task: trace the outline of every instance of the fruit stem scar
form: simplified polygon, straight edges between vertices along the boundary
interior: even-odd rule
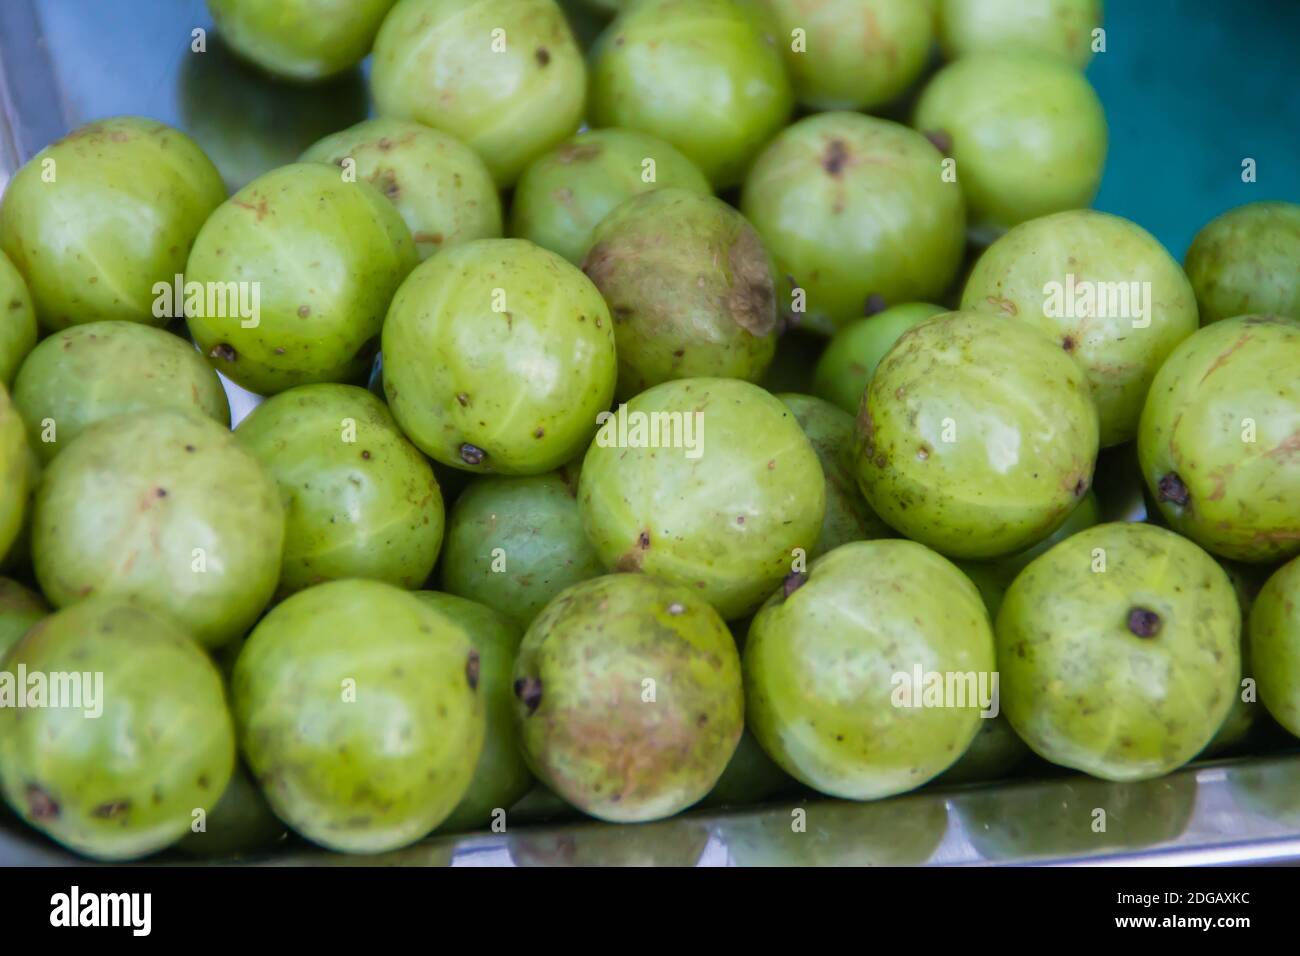
[[[465,670],[467,682],[471,690],[476,690],[479,682],[480,664],[480,656],[476,650],[471,650],[468,656]]]
[[[514,683],[514,692],[516,696],[525,706],[529,716],[535,713],[541,702],[542,696],[542,682],[539,678],[530,676],[518,679]]]
[[[1186,507],[1190,500],[1190,491],[1177,473],[1171,472],[1159,478],[1157,489],[1159,500],[1163,502],[1170,502],[1180,507]]]
[[[1148,609],[1140,607],[1132,607],[1128,614],[1127,625],[1131,633],[1142,638],[1151,638],[1156,636],[1161,629],[1162,621],[1157,613]]]
[[[460,446],[459,453],[462,460],[471,465],[479,465],[484,461],[486,454],[483,450],[472,444],[465,443]]]

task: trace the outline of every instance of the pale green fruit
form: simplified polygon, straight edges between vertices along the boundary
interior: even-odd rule
[[[1082,69],[1092,58],[1093,31],[1102,26],[1102,0],[938,0],[938,38],[946,56],[951,59],[973,54],[1028,50],[1053,56]]]
[[[33,625],[50,614],[50,609],[41,597],[15,581],[0,576],[0,662],[2,662],[7,651],[19,641]]]
[[[33,453],[28,445],[21,417],[11,401],[5,387],[0,384],[0,555],[6,556],[22,530],[29,497],[30,461]]]
[[[206,647],[217,647],[246,632],[271,598],[279,574],[284,536],[284,516],[275,482],[229,432],[205,417],[173,410],[160,410],[119,417],[95,426],[64,450],[45,471],[36,498],[32,533],[33,563],[43,592],[59,608],[99,595],[135,601],[170,615]]]
[[[287,834],[286,827],[276,816],[248,772],[241,764],[237,764],[229,783],[219,800],[208,810],[202,830],[195,830],[193,821],[189,833],[174,846],[176,850],[187,855],[208,859],[217,859],[246,855],[269,850]]]
[[[785,60],[799,102],[814,110],[870,110],[895,100],[919,77],[928,60],[934,35],[935,0],[788,0],[769,0],[777,25]],[[803,48],[794,50],[793,33],[797,29],[803,31]]]
[[[1098,448],[1098,423],[1084,370],[1043,333],[1026,325],[975,313],[958,312],[937,316],[908,331],[884,359],[867,387],[857,422],[857,476],[867,500],[879,516],[903,534],[956,559],[988,559],[1021,551],[1046,537],[1063,523],[1089,489]]]
[[[395,207],[367,182],[344,182],[340,171],[317,163],[302,163],[279,168],[252,181],[213,213],[196,239],[186,270],[187,285],[200,282],[206,293],[202,308],[196,311],[187,305],[187,323],[196,343],[217,369],[242,386],[265,395],[298,385],[327,381],[361,381],[370,370],[386,311],[397,287],[418,261],[410,233]],[[229,293],[244,288],[243,303],[235,303]],[[229,290],[224,302],[212,296],[215,289]]]
[[[11,180],[0,204],[0,247],[25,279],[42,326],[55,331],[79,323],[116,320],[162,325],[170,317],[158,308],[156,283],[170,284],[185,270],[186,258],[203,223],[225,198],[225,189],[215,167],[188,135],[162,123],[137,117],[117,117],[86,124],[37,153]]]
[[[164,616],[114,599],[96,598],[58,612],[37,625],[10,651],[4,665],[9,672],[80,675],[80,696],[62,706],[0,707],[0,774],[7,803],[32,826],[79,853],[100,860],[134,860],[170,845],[189,831],[195,808],[211,807],[225,789],[235,763],[235,738],[222,681],[216,668],[188,633]]]
[[[421,264],[396,293],[383,332],[385,394],[400,427],[420,449],[441,463],[464,470],[508,474],[539,474],[561,467],[581,453],[597,427],[597,415],[610,407],[616,374],[614,330],[606,304],[588,278],[560,256],[520,239],[479,240],[451,249]]]
[[[278,484],[286,514],[285,544],[278,595],[283,596],[324,581],[346,578],[376,579],[411,590],[423,586],[432,571],[442,542],[444,523],[442,496],[429,461],[403,436],[385,405],[371,393],[357,386],[324,384],[295,387],[260,404],[240,425],[234,436],[255,456]]]
[[[866,386],[878,365],[902,334],[926,319],[945,312],[945,308],[927,303],[906,303],[886,308],[878,314],[856,320],[836,331],[816,363],[812,384],[813,393],[854,416],[858,412]]]
[[[464,628],[411,593],[378,581],[348,580],[327,583],[295,594],[270,612],[254,629],[237,661],[231,686],[241,748],[276,814],[300,834],[329,849],[353,853],[378,853],[415,843],[447,818],[468,790],[483,744],[485,723],[483,694],[478,690],[480,658]]]
[[[825,481],[819,460],[792,413],[776,398],[756,386],[733,379],[686,379],[663,384],[640,394],[605,422],[585,458],[579,484],[579,500],[587,536],[608,569],[641,571],[691,588],[730,620],[750,614],[817,543],[826,511]]]
[[[711,187],[701,171],[674,147],[648,134],[626,129],[587,130],[534,161],[522,175],[513,194],[511,213],[511,235],[531,241],[579,265],[590,247],[595,229],[608,214],[631,197],[660,188],[678,188],[702,195],[711,195]]]
[[[230,407],[219,377],[188,341],[168,332],[135,323],[114,321],[76,325],[47,337],[31,353],[14,383],[13,400],[25,423],[31,445],[45,464],[94,424],[123,414],[169,408],[201,414],[228,428],[230,421]]]
[[[480,154],[500,188],[512,185],[527,165],[574,133],[582,121],[587,78],[582,54],[564,16],[553,0],[480,0],[468,4],[461,0],[400,0],[382,26],[374,46],[371,87],[379,115],[412,120],[451,134]]]
[[[38,330],[33,303],[23,278],[4,253],[0,250],[0,385],[8,387],[12,383],[20,365],[37,343]]]
[[[1185,258],[1186,272],[1196,293],[1202,322],[1208,324],[1226,318],[1249,314],[1273,314],[1300,320],[1300,205],[1286,202],[1261,202],[1244,205],[1228,211],[1210,222],[1197,234]]]
[[[1053,338],[1086,369],[1099,412],[1103,448],[1136,438],[1142,407],[1154,376],[1171,352],[1199,326],[1193,289],[1179,266],[1155,237],[1127,219],[1091,210],[1073,210],[1022,223],[1001,237],[978,259],[963,292],[961,308],[1031,322]]]
[[[782,304],[792,310],[792,320],[827,334],[886,305],[940,298],[956,276],[964,254],[966,221],[961,187],[943,175],[943,155],[919,133],[894,122],[855,113],[835,112],[810,116],[785,129],[760,155],[745,182],[741,209],[763,238],[783,279]]]
[[[489,170],[474,151],[446,133],[412,122],[390,119],[371,119],[321,139],[302,154],[301,161],[330,163],[343,167],[349,159],[354,163],[356,176],[372,184],[396,206],[411,233],[419,257],[424,260],[439,250],[475,239],[500,237],[503,230],[500,198]]]
[[[744,662],[748,727],[768,754],[793,777],[827,795],[860,800],[881,798],[913,789],[939,774],[961,756],[979,730],[983,691],[993,692],[994,638],[978,592],[950,561],[911,541],[885,540],[846,544],[813,563],[806,574],[793,579],[756,614],[745,645]],[[930,675],[962,674],[962,699],[927,700]],[[914,686],[918,670],[925,684]]]
[[[776,36],[760,5],[744,0],[643,0],[625,10],[603,33],[592,51],[592,79],[589,118],[594,126],[638,129],[670,143],[696,164],[717,189],[739,184],[757,152],[787,122],[794,100],[780,50],[786,39]]]
[[[1192,542],[1154,525],[1111,523],[1080,531],[1031,563],[1010,587],[998,615],[996,627],[1002,708],[1021,738],[1044,759],[1109,780],[1142,780],[1164,775],[1190,760],[1210,742],[1232,706],[1240,673],[1240,611],[1231,582],[1216,562]]]
[[[314,81],[334,75],[354,66],[367,56],[377,32],[395,0],[284,0],[207,0],[207,5],[222,38],[242,57],[270,73],[294,81]]]
[[[1002,714],[993,717],[981,719],[978,733],[958,761],[936,779],[934,783],[947,786],[1003,779],[1025,763],[1032,753]]]
[[[1249,641],[1254,674],[1257,678],[1260,699],[1273,717],[1292,734],[1300,738],[1300,558],[1285,565],[1270,578],[1258,595],[1249,620]]]
[[[1300,553],[1300,401],[1300,321],[1272,316],[1248,316],[1224,320],[1203,328],[1181,344],[1160,369],[1153,383],[1141,418],[1138,447],[1143,475],[1160,511],[1172,528],[1219,556],[1252,563],[1275,562]]]
[[[751,733],[744,732],[724,772],[711,791],[697,806],[701,808],[716,807],[743,807],[767,801],[799,789],[799,784],[767,756]]]
[[[722,620],[694,589],[644,575],[615,574],[580,583],[561,593],[530,626],[521,646],[514,673],[515,715],[526,759],[538,778],[572,805],[595,817],[614,822],[644,822],[669,816],[703,799],[719,779],[738,744],[743,728],[744,706],[740,664],[734,641]]]
[[[956,175],[966,200],[971,226],[994,232],[1057,211],[1087,207],[1093,200],[1100,182],[1107,151],[1108,132],[1103,108],[1092,86],[1080,71],[1062,60],[1038,53],[976,54],[956,60],[938,73],[921,93],[913,125],[937,143],[956,161]]]
[[[1261,574],[1261,569],[1252,566],[1220,561],[1234,587],[1242,618],[1241,647],[1241,676],[1232,706],[1214,737],[1206,747],[1201,756],[1210,757],[1235,749],[1248,737],[1263,709],[1258,698],[1257,684],[1251,653],[1249,620],[1255,600],[1265,581],[1266,575]]]

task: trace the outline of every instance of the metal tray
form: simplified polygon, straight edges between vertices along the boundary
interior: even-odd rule
[[[857,804],[818,799],[725,812],[697,811],[662,823],[622,826],[566,820],[511,827],[508,833],[436,837],[404,850],[375,857],[341,856],[289,842],[270,855],[237,862],[268,865],[744,865],[1195,864],[1300,862],[1300,746],[1280,737],[1265,744],[1272,754],[1194,765],[1159,781],[1122,785],[1062,774],[947,790],[935,787],[877,803]],[[1266,199],[1300,200],[1300,97],[1291,60],[1300,42],[1300,5],[1256,0],[1148,0],[1106,5],[1107,51],[1088,70],[1106,106],[1111,132],[1110,157],[1096,207],[1132,218],[1153,232],[1180,259],[1199,226],[1229,207]],[[92,119],[119,114],[147,115],[185,129],[206,149],[232,190],[270,168],[292,161],[313,141],[370,114],[363,67],[323,88],[280,85],[239,65],[210,33],[205,54],[190,53],[192,30],[212,28],[202,0],[3,0],[0,4],[0,190],[18,165],[66,131]],[[84,862],[40,837],[0,809],[0,865],[59,865]],[[1100,489],[1107,518],[1142,518],[1141,491],[1131,486]],[[238,419],[257,399],[236,390],[231,399]],[[1258,181],[1241,182],[1244,158],[1256,160]],[[574,22],[580,35],[590,37],[597,24],[587,16]],[[1106,810],[1106,831],[1094,830],[1097,809]],[[578,0],[560,0],[578,18]],[[165,854],[149,862],[182,862]]]

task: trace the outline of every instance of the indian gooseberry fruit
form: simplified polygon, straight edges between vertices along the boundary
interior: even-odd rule
[[[0,385],[7,387],[11,385],[23,360],[37,344],[38,330],[34,305],[23,278],[4,253],[0,250]]]
[[[1228,575],[1237,596],[1242,621],[1241,644],[1241,675],[1232,706],[1220,727],[1201,755],[1205,757],[1214,756],[1234,749],[1249,735],[1261,713],[1255,669],[1252,661],[1249,622],[1254,603],[1267,577],[1262,568],[1220,560],[1220,564]]]
[[[514,669],[515,714],[525,756],[538,778],[577,809],[610,822],[643,822],[667,817],[697,802],[714,787],[736,748],[744,726],[744,702],[739,658],[732,637],[719,615],[695,589],[641,574],[613,574],[580,583],[561,593],[527,629]]]
[[[1300,271],[1295,264],[1300,261],[1300,204],[1277,201],[1247,204],[1228,211],[1210,222],[1197,234],[1188,251],[1184,265],[1197,299],[1202,323],[1207,324],[1227,318],[1249,314],[1274,314],[1300,320]]]
[[[1249,643],[1254,675],[1258,681],[1259,697],[1271,715],[1292,734],[1300,738],[1300,558],[1292,560],[1272,575],[1259,593],[1249,618]]]
[[[2,661],[7,651],[19,641],[34,624],[50,614],[50,609],[42,597],[12,579],[0,577],[0,661]]]
[[[352,0],[341,8],[332,0],[207,0],[207,5],[221,37],[241,57],[269,73],[291,81],[312,82],[340,73],[358,64],[368,55],[381,24],[395,0]]]
[[[952,59],[977,53],[997,53],[1009,51],[1030,50],[1053,56],[1079,68],[1086,66],[1093,54],[1094,32],[1100,28],[1102,19],[1102,0],[938,0],[938,39],[946,57]]]
[[[1032,546],[1059,528],[1089,489],[1098,448],[1097,414],[1083,368],[1040,330],[983,314],[960,312],[935,316],[904,334],[878,367],[866,390],[857,421],[857,478],[868,502],[879,516],[903,534],[956,559],[1000,558]]]
[[[884,308],[880,313],[854,320],[836,331],[817,360],[813,375],[812,388],[814,394],[852,415],[857,414],[867,384],[878,365],[902,334],[926,319],[946,311],[943,307],[926,303],[904,303]]]
[[[3,385],[0,385],[0,555],[6,555],[22,531],[28,504],[31,475],[30,458],[34,455],[29,446],[22,420]]]

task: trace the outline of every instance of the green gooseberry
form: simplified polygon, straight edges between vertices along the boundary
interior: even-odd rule
[[[404,847],[424,837],[450,815],[468,789],[483,746],[485,727],[484,694],[478,690],[480,657],[464,627],[411,593],[377,581],[343,580],[308,588],[277,605],[254,629],[237,660],[232,681],[232,698],[242,752],[277,816],[302,835],[325,848],[350,853],[377,853]]]
[[[1273,717],[1292,734],[1300,738],[1300,558],[1292,560],[1272,575],[1259,593],[1249,618],[1249,643],[1254,675],[1257,679],[1260,699]]]
[[[0,577],[0,663],[4,659],[6,652],[20,640],[33,625],[50,614],[50,609],[42,597],[15,581],[8,578]]]
[[[745,182],[740,209],[759,232],[775,260],[778,274],[785,277],[793,321],[826,334],[891,304],[939,298],[958,274],[965,248],[965,213],[959,184],[943,177],[943,155],[919,133],[893,122],[856,113],[834,112],[809,116],[786,129],[760,154]]]
[[[272,394],[297,385],[334,381],[360,381],[371,368],[386,310],[398,286],[418,261],[409,231],[395,207],[367,182],[345,182],[338,170],[317,163],[301,163],[275,169],[250,183],[214,212],[199,234],[186,267],[186,295],[202,290],[202,301],[186,302],[188,327],[197,345],[218,370],[243,387],[261,394]]]
[[[711,791],[697,806],[701,808],[748,806],[768,801],[778,796],[797,790],[799,785],[766,754],[751,733],[745,731],[724,771]]]
[[[341,6],[334,0],[207,0],[207,6],[221,36],[239,56],[272,74],[292,81],[311,82],[332,76],[357,65],[368,55],[381,24],[395,0],[350,0]]]
[[[960,757],[977,734],[994,666],[993,636],[978,590],[947,560],[919,544],[902,539],[847,543],[819,559],[774,595],[753,619],[743,654],[748,726],[764,749],[787,773],[826,795],[858,800],[877,799],[911,790],[938,775]],[[941,689],[960,674],[960,692],[950,699],[929,700],[931,675],[939,675]],[[913,674],[925,674],[918,687]]]
[[[1176,346],[1199,328],[1194,291],[1180,267],[1155,237],[1128,219],[1092,210],[1072,210],[1025,222],[1003,235],[979,258],[965,285],[960,308],[1033,322],[1085,367],[1099,412],[1103,448],[1136,438],[1142,407],[1154,376]]]
[[[596,127],[623,127],[645,131],[673,145],[697,165],[717,189],[739,184],[757,152],[787,122],[793,106],[793,95],[780,50],[781,43],[760,4],[747,0],[642,0],[621,13],[600,37],[593,49],[589,118]]]
[[[622,571],[640,571],[689,587],[714,606],[725,619],[734,620],[754,611],[818,542],[826,510],[825,481],[818,458],[794,416],[779,400],[756,386],[735,379],[687,379],[661,384],[637,396],[606,420],[584,459],[579,485],[579,501],[586,534],[607,568]]]
[[[446,251],[421,264],[395,294],[383,331],[384,388],[391,409],[402,429],[421,450],[445,465],[480,473],[539,474],[561,467],[581,453],[597,427],[597,415],[609,407],[614,391],[616,367],[614,330],[606,303],[584,274],[561,257],[522,239],[478,240]]]
[[[934,0],[821,0],[811,4],[804,0],[769,0],[782,42],[785,61],[799,102],[813,110],[869,110],[886,105],[900,96],[920,76],[929,59],[935,24]],[[796,43],[796,30],[802,31]]]
[[[740,662],[734,642],[722,619],[695,589],[639,574],[612,574],[576,584],[556,597],[527,630],[514,668],[515,716],[525,757],[538,778],[566,801],[591,816],[613,822],[643,822],[668,817],[700,801],[718,781],[737,746],[743,730],[744,706]]]
[[[934,780],[937,785],[947,786],[1004,779],[1012,774],[1030,758],[1032,751],[1019,737],[1005,716],[1000,714],[981,720],[978,732],[958,761]]]
[[[267,851],[284,838],[287,832],[285,825],[276,817],[265,797],[242,763],[237,763],[229,783],[217,802],[206,815],[202,830],[195,830],[192,822],[191,831],[174,846],[176,850],[188,856],[207,859],[219,859]]]
[[[1241,615],[1242,625],[1240,649],[1241,653],[1241,679],[1230,710],[1218,730],[1200,756],[1212,757],[1237,748],[1252,730],[1260,713],[1255,672],[1251,654],[1249,619],[1256,599],[1266,579],[1260,568],[1220,560],[1220,564],[1228,575],[1237,597]]]
[[[40,482],[42,470],[39,457],[27,442],[18,453],[24,460],[26,491],[18,533],[13,539],[7,551],[0,551],[0,572],[18,573],[27,578],[31,567],[31,528],[33,516],[35,495]],[[0,492],[0,514],[4,511],[3,501],[5,494]],[[0,473],[5,472],[5,466],[0,463]],[[4,454],[0,453],[0,462]],[[0,426],[1,433],[5,426]],[[1,446],[5,439],[0,439]]]
[[[385,21],[375,42],[370,85],[379,115],[415,121],[449,133],[475,150],[487,165],[499,187],[511,187],[528,164],[576,132],[583,118],[587,68],[565,16],[553,0],[482,0],[468,5],[462,0],[400,0]]]
[[[676,148],[648,134],[632,130],[612,129],[586,130],[534,161],[523,173],[513,194],[510,235],[526,239],[561,255],[578,266],[590,247],[595,229],[608,214],[632,197],[661,188],[678,188],[702,195],[711,195],[711,187],[701,171]]]
[[[1240,206],[1221,215],[1202,228],[1190,246],[1184,262],[1187,275],[1195,292],[1202,323],[1207,324],[1227,318],[1250,314],[1273,314],[1300,320],[1300,204],[1281,202],[1260,202]]]
[[[1083,368],[1039,330],[984,314],[957,312],[934,317],[906,333],[879,365],[866,390],[857,422],[857,478],[866,498],[878,515],[901,533],[956,559],[984,559],[1005,556],[1032,546],[1059,528],[1089,489],[1098,449],[1097,415]]]
[[[1240,611],[1232,585],[1222,568],[1195,544],[1168,530],[1145,524],[1107,523],[1076,533],[1035,560],[1018,576],[1006,595],[996,621],[1002,709],[1021,738],[1044,759],[1109,780],[1142,780],[1166,774],[1192,759],[1212,740],[1232,705],[1240,672]]]
[[[421,591],[415,594],[427,605],[462,627],[469,636],[478,655],[478,677],[485,710],[485,733],[483,747],[470,785],[458,805],[439,827],[444,833],[478,828],[494,820],[494,814],[512,807],[532,788],[533,779],[520,751],[518,732],[514,721],[513,668],[523,634],[522,629],[503,614],[485,605],[441,592]]]
[[[855,477],[853,449],[854,420],[851,415],[825,401],[811,396],[794,394],[778,394],[779,398],[793,414],[817,455],[825,476],[826,512],[819,538],[809,557],[817,557],[848,542],[895,536],[894,531],[877,516],[863,498]]]
[[[169,318],[157,308],[157,284],[170,284],[186,270],[186,259],[201,227],[226,196],[220,175],[195,142],[182,132],[158,121],[129,116],[93,121],[40,151],[14,175],[0,203],[0,247],[24,278],[42,326],[53,331],[79,323],[119,319],[160,326]]]
[[[570,585],[601,575],[605,569],[584,533],[576,492],[576,480],[558,471],[536,476],[476,478],[460,496],[450,511],[441,570],[442,589],[499,610],[519,626],[526,628],[549,601]]]
[[[1107,151],[1108,131],[1102,104],[1083,73],[1067,62],[1041,53],[1007,52],[964,56],[942,69],[926,86],[916,108],[914,126],[936,142],[955,163],[956,176],[965,197],[972,228],[994,232],[1055,212],[1088,207],[1097,192]]]
[[[32,452],[28,445],[22,420],[3,385],[0,385],[0,555],[6,555],[22,531],[29,497],[30,463]]]
[[[246,632],[272,597],[280,569],[285,519],[275,482],[229,432],[206,417],[167,408],[121,416],[90,428],[47,467],[36,495],[32,534],[33,564],[42,590],[56,608],[69,606],[96,594],[134,601],[168,614],[206,647],[216,648]]]
[[[1093,58],[1093,34],[1102,23],[1102,0],[938,0],[938,38],[946,58],[953,59],[978,53],[997,53],[1029,50],[1052,56],[1081,69]]]
[[[778,322],[772,262],[757,232],[736,210],[715,197],[666,187],[628,200],[607,216],[596,229],[582,268],[606,300],[613,318],[619,368],[616,395],[623,400],[667,380],[702,377],[740,378],[754,383],[762,378],[775,354]]]
[[[45,465],[92,425],[123,414],[166,408],[195,412],[229,428],[231,409],[218,375],[189,342],[167,331],[129,322],[111,321],[75,325],[49,336],[36,347],[21,367],[13,388],[12,399],[24,421],[32,447]]]
[[[1300,321],[1274,316],[1248,316],[1222,320],[1199,330],[1176,349],[1156,374],[1141,418],[1138,439],[1139,459],[1148,488],[1168,525],[1218,556],[1250,563],[1271,563],[1300,554],[1300,453]]]
[[[74,851],[99,860],[134,860],[166,847],[189,831],[194,809],[209,806],[224,792],[235,763],[235,738],[221,675],[188,633],[164,615],[110,598],[96,598],[57,612],[33,627],[9,653],[4,666],[11,673],[62,674],[81,679],[62,686],[72,693],[55,707],[52,695],[45,706],[0,706],[0,777],[8,804],[28,823]]]
[[[318,141],[301,155],[302,162],[325,162],[343,167],[351,159],[356,175],[377,187],[397,208],[410,231],[420,259],[425,259],[444,248],[476,239],[501,237],[503,228],[500,198],[489,170],[474,151],[446,133],[413,122],[390,119],[370,119]]]
[[[853,415],[858,412],[866,386],[879,363],[903,334],[926,319],[948,311],[940,306],[920,302],[902,304],[886,308],[878,314],[852,321],[835,332],[815,365],[812,386],[814,394]]]
[[[321,384],[293,388],[261,403],[239,426],[234,436],[261,464],[278,485],[287,520],[278,595],[282,597],[321,582],[345,578],[375,579],[408,589],[421,588],[433,570],[443,538],[445,508],[430,462],[403,436],[385,405],[367,390],[349,385]]]
[[[0,250],[0,385],[7,387],[11,385],[22,362],[37,344],[38,330],[34,307],[23,278],[4,253]]]

